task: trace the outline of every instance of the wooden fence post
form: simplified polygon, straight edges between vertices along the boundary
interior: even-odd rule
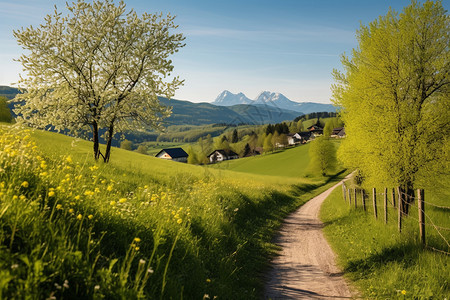
[[[348,191],[349,205],[351,205],[351,189],[349,188],[346,190]]]
[[[402,197],[400,187],[397,187],[398,197],[398,216],[398,230],[401,234],[402,226],[402,211],[401,213],[402,205]]]
[[[373,188],[373,201],[374,215],[377,220],[377,212],[376,197],[376,188]]]
[[[361,191],[361,196],[362,200],[363,210],[366,211],[365,195],[365,191],[363,188]]]
[[[395,200],[395,188],[392,188],[392,204],[394,208],[396,207]]]
[[[346,201],[346,197],[345,184],[343,181],[342,183],[343,197],[345,203]]]
[[[424,208],[425,210],[424,201],[424,191],[423,189],[419,189],[417,190],[418,200],[418,206],[419,218],[420,234],[420,238],[423,245],[425,245],[425,215]]]
[[[355,187],[354,192],[354,196],[355,210],[357,207],[357,190]]]
[[[385,224],[389,223],[388,222],[388,195],[387,197],[388,190],[386,187],[384,190],[384,214]]]

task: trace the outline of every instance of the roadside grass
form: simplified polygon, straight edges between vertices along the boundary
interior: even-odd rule
[[[376,299],[447,299],[450,294],[450,287],[448,281],[450,277],[450,256],[422,248],[419,239],[419,228],[417,218],[417,204],[411,208],[410,217],[403,218],[403,226],[402,233],[398,233],[397,220],[397,212],[388,203],[388,224],[384,225],[384,211],[382,206],[378,207],[378,220],[374,218],[371,194],[367,202],[367,209],[365,213],[361,206],[361,199],[357,199],[359,207],[355,210],[353,200],[351,206],[343,200],[342,190],[338,188],[325,200],[320,212],[320,216],[325,225],[324,232],[327,239],[338,256],[338,261],[348,278],[355,282],[363,298]],[[426,212],[436,225],[449,228],[450,224],[449,211],[435,208],[427,205]],[[426,226],[427,245],[449,252],[448,246],[431,226]],[[426,190],[426,201],[439,205],[448,205],[449,194],[445,195]],[[441,231],[446,239],[450,241],[450,235],[448,231]],[[381,198],[377,202],[382,205]],[[426,224],[431,225],[428,219]]]
[[[49,132],[22,130],[3,125],[0,129],[0,266],[0,298],[21,298],[25,295],[34,298],[83,298],[102,299],[170,298],[199,299],[217,296],[224,299],[259,299],[262,295],[263,273],[276,248],[270,240],[287,214],[343,177],[344,173],[325,179],[258,175],[189,165],[163,160],[116,148],[112,152],[112,160],[109,164],[95,163],[92,158],[92,143]]]

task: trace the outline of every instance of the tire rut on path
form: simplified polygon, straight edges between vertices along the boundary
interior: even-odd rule
[[[273,259],[266,283],[264,294],[264,299],[351,299],[352,295],[349,288],[340,271],[335,264],[335,256],[323,235],[322,231],[323,225],[318,216],[321,205],[326,198],[341,182],[310,200],[285,219],[275,241],[282,249],[278,256]]]

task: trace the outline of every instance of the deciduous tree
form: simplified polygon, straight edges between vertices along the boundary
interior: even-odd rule
[[[329,172],[335,170],[337,160],[336,155],[336,150],[332,142],[327,138],[322,136],[315,139],[311,144],[309,151],[310,162],[308,167],[310,171],[315,173],[319,173],[324,176]]]
[[[389,186],[400,186],[403,192],[411,196],[415,187],[432,182],[439,172],[448,173],[449,167],[450,96],[449,89],[450,56],[449,51],[450,39],[449,16],[440,1],[428,1],[422,4],[412,0],[412,4],[405,8],[401,14],[391,11],[366,26],[362,25],[357,34],[358,48],[353,50],[351,57],[342,56],[343,72],[334,71],[334,76],[337,82],[333,87],[334,102],[342,108],[342,115],[346,128],[347,137],[340,148],[339,157],[349,166],[359,168],[370,184],[383,184]]]
[[[59,130],[69,130],[75,133],[91,132],[93,137],[94,156],[96,160],[102,156],[105,162],[109,161],[111,144],[114,134],[127,129],[139,130],[149,127],[156,128],[160,126],[163,119],[170,114],[170,109],[161,105],[156,97],[162,95],[170,98],[182,83],[178,77],[169,79],[173,66],[169,56],[175,53],[183,44],[184,37],[179,33],[172,32],[176,27],[173,16],[164,17],[160,14],[145,13],[140,17],[134,10],[128,11],[122,0],[116,6],[112,0],[94,1],[90,3],[80,0],[67,5],[68,15],[64,16],[56,8],[53,14],[46,17],[45,22],[38,27],[29,26],[13,32],[19,44],[27,51],[19,59],[27,73],[19,82],[20,87],[25,88],[24,93],[18,95],[16,100],[26,103],[17,108],[21,120],[33,126],[43,128],[50,125]],[[104,131],[107,144],[105,154],[101,153],[99,146],[99,134]]]

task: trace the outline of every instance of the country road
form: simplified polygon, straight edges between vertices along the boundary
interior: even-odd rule
[[[264,294],[264,299],[351,299],[352,295],[349,288],[340,271],[335,264],[335,256],[323,235],[322,230],[323,226],[318,217],[320,206],[333,189],[340,185],[339,183],[312,199],[286,218],[275,241],[282,249],[277,257],[272,261],[270,270],[268,274]]]

